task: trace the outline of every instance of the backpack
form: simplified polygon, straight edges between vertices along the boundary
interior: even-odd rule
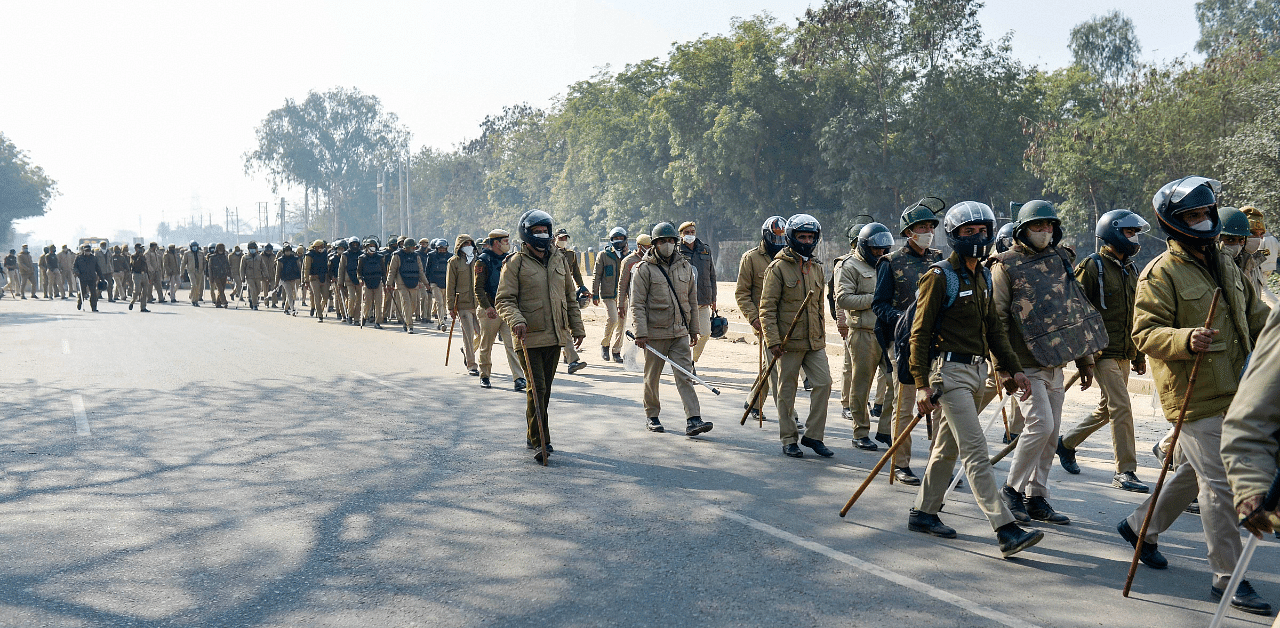
[[[893,347],[897,361],[897,373],[900,383],[914,385],[914,379],[909,370],[910,354],[910,337],[918,302],[917,298],[899,318],[895,327]],[[945,292],[942,307],[943,311],[951,307],[957,299],[959,291],[959,277],[948,259],[931,264],[931,268],[940,269],[945,279]],[[937,332],[940,327],[941,315],[936,318],[933,334],[933,340],[930,347],[929,357],[930,361],[937,356],[936,345]],[[989,269],[980,264],[980,268],[986,283],[988,295],[992,290],[992,282]]]

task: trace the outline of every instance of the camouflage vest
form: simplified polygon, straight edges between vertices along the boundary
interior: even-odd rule
[[[1019,325],[1023,338],[1036,361],[1045,366],[1061,365],[1081,357],[1099,352],[1108,346],[1108,337],[1102,315],[1089,303],[1071,271],[1069,253],[1061,248],[1055,247],[1029,256],[1015,248],[997,256],[1010,277],[1011,318]]]
[[[920,276],[933,264],[944,259],[940,251],[930,248],[925,250],[922,256],[914,255],[910,250],[908,244],[884,257],[884,263],[890,264],[894,286],[893,308],[904,313],[916,297],[917,287]]]

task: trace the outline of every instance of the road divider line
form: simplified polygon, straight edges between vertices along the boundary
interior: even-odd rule
[[[1021,619],[995,610],[914,579],[897,573],[819,543],[807,540],[793,534],[740,514],[709,506],[709,511],[798,546],[823,555],[856,568],[870,574],[952,605],[971,613],[991,620],[1012,628],[1038,628],[1036,624],[1029,623]]]
[[[86,436],[91,435],[90,428],[83,400],[81,395],[71,395],[71,403],[76,426],[77,434]]]
[[[70,354],[71,350],[69,340],[63,338],[62,343],[62,351],[64,355]]]

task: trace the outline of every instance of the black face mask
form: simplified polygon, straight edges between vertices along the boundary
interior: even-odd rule
[[[612,243],[613,248],[618,251],[623,251],[626,247],[626,240],[619,240]]]

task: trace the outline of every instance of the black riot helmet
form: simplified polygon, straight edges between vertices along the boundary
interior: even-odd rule
[[[547,251],[552,241],[552,231],[553,224],[552,217],[546,212],[539,210],[530,210],[522,214],[518,223],[518,233],[522,242],[538,251]],[[546,232],[541,234],[533,234],[532,229],[539,226],[546,226]]]
[[[995,215],[988,205],[975,201],[964,201],[952,206],[947,212],[943,220],[943,226],[949,245],[959,256],[980,259],[985,259],[989,254],[990,248],[995,239]],[[960,228],[968,225],[982,225],[987,228],[985,235],[959,236]]]
[[[1136,254],[1140,248],[1140,244],[1129,239],[1123,234],[1123,229],[1130,228],[1135,228],[1141,233],[1150,230],[1150,224],[1138,214],[1126,209],[1114,209],[1103,214],[1098,220],[1095,231],[1096,237],[1112,247],[1116,252],[1127,257]]]
[[[997,233],[994,245],[996,253],[1003,253],[1009,250],[1014,245],[1014,233],[1016,222],[1009,222],[1002,226]]]
[[[894,245],[894,239],[889,229],[884,224],[873,222],[864,226],[860,232],[857,242],[857,248],[863,259],[874,266],[879,256],[872,253],[872,249],[888,249]]]
[[[1200,176],[1189,176],[1165,184],[1153,197],[1152,201],[1160,227],[1169,237],[1194,247],[1205,247],[1213,244],[1219,234],[1221,226],[1216,207],[1221,188],[1220,182]],[[1208,207],[1207,219],[1211,224],[1208,230],[1192,229],[1180,215],[1188,211]]]
[[[787,245],[798,254],[806,258],[812,257],[815,249],[821,238],[821,224],[817,219],[808,214],[795,214],[788,219],[786,230]],[[795,237],[800,233],[813,233],[815,237],[813,243],[802,243]]]
[[[771,258],[787,245],[786,233],[787,221],[783,217],[775,215],[765,220],[762,226],[762,241],[768,254]]]

